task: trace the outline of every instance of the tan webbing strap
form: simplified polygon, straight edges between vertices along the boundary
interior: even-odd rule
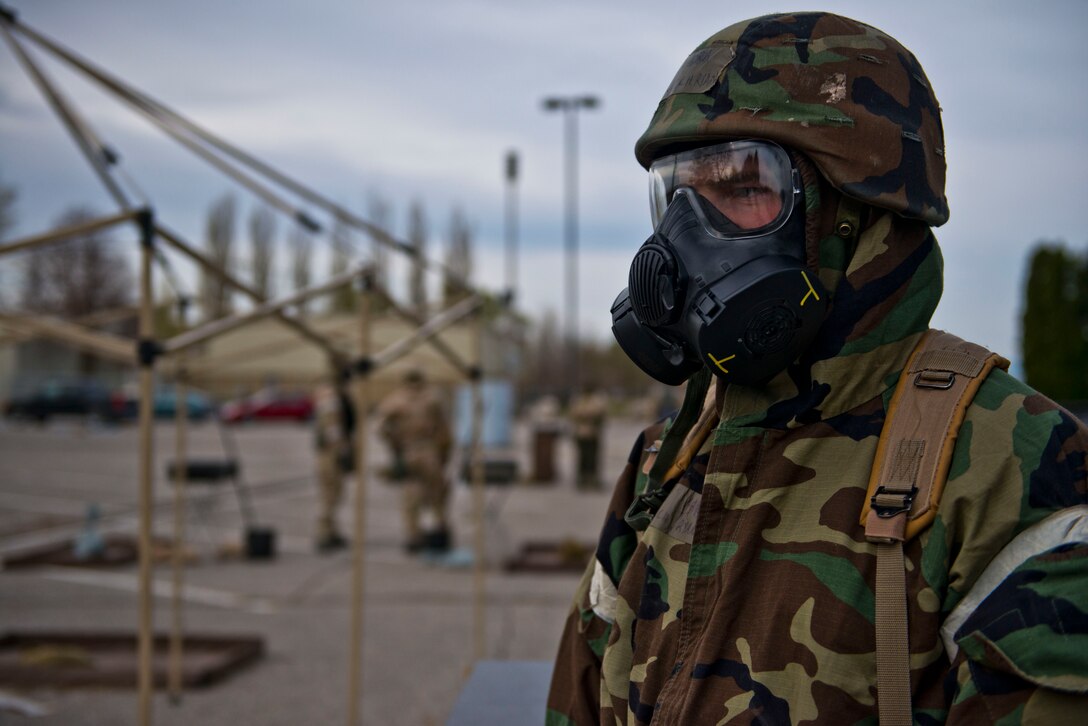
[[[869,496],[861,514],[867,540],[877,545],[876,642],[879,722],[883,726],[910,726],[912,722],[908,617],[903,544],[932,522],[946,480],[959,427],[979,386],[993,367],[1008,368],[1008,361],[982,348],[942,331],[930,330],[919,342],[897,384],[879,441],[869,484]]]
[[[698,421],[686,438],[683,445],[674,462],[664,476],[665,482],[678,477],[687,469],[691,461],[702,447],[710,434],[717,426],[719,422],[719,412],[716,405],[716,393],[713,386],[708,393],[702,412]]]
[[[877,544],[876,617],[875,621],[879,724],[883,726],[912,726],[912,719],[908,625],[904,569],[903,541]]]

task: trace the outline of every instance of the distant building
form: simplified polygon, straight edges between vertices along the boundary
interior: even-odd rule
[[[70,344],[32,335],[20,327],[15,320],[0,321],[0,401],[5,401],[16,395],[30,392],[48,382],[78,380],[92,378],[109,387],[119,386],[132,378],[133,366],[113,361],[75,347]],[[101,330],[129,338],[135,338],[135,310],[124,310],[96,323]]]

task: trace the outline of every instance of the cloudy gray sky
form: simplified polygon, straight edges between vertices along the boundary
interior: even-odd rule
[[[562,128],[559,116],[542,113],[539,102],[548,94],[595,93],[603,106],[581,117],[581,327],[601,339],[608,335],[608,305],[624,283],[629,257],[650,232],[644,175],[631,150],[674,72],[695,45],[726,24],[780,8],[761,2],[415,0],[399,3],[187,0],[183,2],[5,0],[27,24],[75,50],[198,122],[355,210],[363,211],[368,194],[377,192],[393,205],[394,231],[403,235],[409,202],[421,200],[431,221],[431,250],[439,251],[452,208],[462,208],[474,226],[478,245],[477,280],[502,280],[503,155],[512,148],[521,153],[521,301],[533,312],[559,308],[562,289]],[[942,104],[947,138],[951,221],[937,232],[946,257],[946,293],[934,323],[1017,358],[1020,290],[1028,248],[1038,239],[1061,239],[1085,249],[1083,181],[1088,154],[1086,72],[1088,3],[1003,1],[879,3],[842,0],[823,7],[865,21],[895,35],[921,59]],[[16,236],[44,230],[65,207],[79,202],[107,212],[112,206],[6,46],[0,50],[0,180],[19,189]],[[123,157],[124,166],[171,225],[198,241],[209,202],[234,187],[100,90],[36,53],[98,131]],[[256,202],[239,191],[244,214]]]

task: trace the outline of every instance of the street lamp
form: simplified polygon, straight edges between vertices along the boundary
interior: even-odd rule
[[[506,291],[516,298],[517,278],[517,204],[516,187],[518,176],[519,158],[516,151],[510,149],[505,158],[506,195],[504,232],[505,268],[505,283]]]
[[[568,365],[569,379],[575,393],[580,389],[580,370],[578,354],[578,285],[577,262],[578,245],[577,234],[577,110],[582,109],[596,109],[601,101],[595,96],[548,97],[543,100],[544,111],[562,111],[564,116],[565,168],[565,215],[564,230],[566,274],[565,287],[566,318],[565,323],[568,349]]]

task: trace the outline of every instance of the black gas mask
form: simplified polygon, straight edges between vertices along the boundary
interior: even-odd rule
[[[825,316],[828,298],[816,275],[805,267],[805,217],[800,177],[784,149],[770,142],[746,140],[705,147],[661,158],[651,166],[651,204],[655,233],[641,246],[632,263],[627,287],[612,305],[613,332],[622,349],[648,375],[668,385],[678,385],[705,365],[724,381],[754,386],[765,382],[796,360],[812,341]]]

